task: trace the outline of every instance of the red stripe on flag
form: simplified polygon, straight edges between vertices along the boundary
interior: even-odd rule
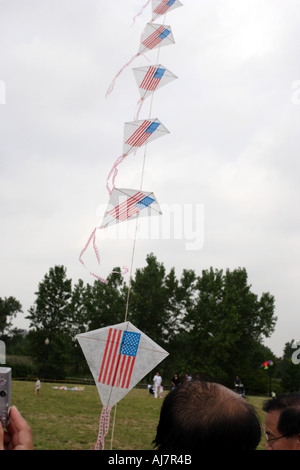
[[[118,370],[121,357],[120,353],[119,355],[118,353],[118,357],[114,373],[113,378],[111,385],[114,386],[115,384],[115,382]],[[110,378],[107,383],[107,385],[110,385]],[[112,368],[111,371],[111,375],[113,371],[113,370]]]
[[[122,361],[120,369],[120,372],[118,378],[118,380],[116,386],[119,387],[123,372],[125,360],[126,360],[126,356],[124,355],[123,354]]]
[[[127,360],[126,362],[125,369],[123,377],[123,382],[122,380],[121,388],[125,388],[124,387],[127,375],[128,369],[129,369],[129,365],[131,361],[131,356],[127,356]]]
[[[110,328],[109,331],[108,338],[106,344],[105,350],[103,358],[99,375],[98,382],[102,381],[101,380],[102,373],[104,369],[106,357],[109,347],[109,343],[112,332],[112,328]]]
[[[130,387],[129,386],[130,381],[134,365],[135,361],[136,358],[134,357],[132,357],[131,366],[130,364],[130,369],[126,385],[126,388]]]

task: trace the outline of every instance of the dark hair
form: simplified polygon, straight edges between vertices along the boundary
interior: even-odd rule
[[[296,434],[300,433],[300,393],[298,392],[286,393],[288,394],[281,395],[271,400],[266,401],[263,405],[263,410],[268,413],[274,411],[281,411],[278,421],[277,427],[279,432],[285,436],[290,437]]]
[[[184,453],[215,448],[226,450],[255,450],[261,438],[261,429],[259,421],[253,408],[248,404],[244,398],[217,384],[197,380],[185,382],[174,389],[166,397],[162,406],[160,418],[154,443],[158,451],[166,453]]]

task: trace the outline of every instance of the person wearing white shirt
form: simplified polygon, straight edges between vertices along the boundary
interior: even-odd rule
[[[154,392],[154,397],[157,398],[159,394],[161,385],[162,383],[162,378],[159,373],[158,371],[153,378]]]

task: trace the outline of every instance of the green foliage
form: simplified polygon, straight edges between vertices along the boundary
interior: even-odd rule
[[[11,322],[12,318],[16,316],[16,314],[22,311],[22,307],[19,301],[14,298],[15,297],[10,296],[10,297],[4,299],[0,298],[0,338],[5,332],[5,330],[9,329],[11,326]]]

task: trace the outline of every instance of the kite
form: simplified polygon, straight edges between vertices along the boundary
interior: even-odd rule
[[[181,2],[177,0],[152,0],[152,22],[158,16],[163,15],[176,8],[182,6]],[[149,4],[151,0],[147,0],[146,4],[143,6],[138,14],[134,16],[133,21],[134,24],[136,18],[141,15],[143,11]]]
[[[152,0],[152,4],[153,20],[157,17],[161,15],[163,15],[172,10],[179,7],[183,6],[181,2],[177,0]]]
[[[144,216],[161,215],[161,209],[153,192],[149,192],[132,189],[122,189],[114,188],[111,194],[107,209],[102,220],[102,224],[94,229],[80,255],[79,260],[83,266],[87,269],[86,265],[83,260],[83,256],[92,242],[95,255],[99,266],[100,266],[100,255],[96,243],[96,231],[99,229],[104,229],[112,225],[128,220],[132,220],[140,216]],[[107,284],[108,282],[91,271],[90,274],[99,280]],[[123,275],[129,270],[125,267],[124,267]]]
[[[156,119],[139,120],[131,122],[125,123],[124,128],[123,153],[115,162],[108,176],[106,184],[110,197],[115,186],[115,179],[118,173],[117,168],[130,153],[135,151],[147,143],[149,143],[156,139],[168,134],[169,132],[163,124],[156,118]],[[112,189],[109,188],[109,180],[112,176]]]
[[[139,107],[136,119],[138,118],[141,107],[145,99],[154,93],[155,91],[171,82],[171,81],[176,79],[178,77],[161,65],[151,65],[132,69],[137,83],[140,95],[140,99],[138,103]]]
[[[273,361],[271,360],[267,361],[266,361],[262,364],[261,364],[260,368],[268,369],[270,366],[273,366]]]
[[[133,56],[127,64],[125,64],[115,77],[113,80],[106,93],[107,97],[113,90],[116,80],[127,66],[132,62],[138,57],[156,48],[174,44],[174,39],[171,27],[159,24],[151,23],[147,23],[142,35],[139,49],[137,54]]]
[[[145,99],[153,93],[153,92],[167,84],[171,81],[178,78],[174,74],[161,65],[153,65],[144,67],[134,68],[133,70],[140,93],[141,99]]]
[[[95,449],[99,450],[101,444],[104,450],[104,441],[109,429],[111,409],[118,402],[150,371],[168,356],[168,352],[163,349],[131,323],[128,321],[118,324],[98,329],[77,335],[75,338],[79,343],[94,379],[102,404],[102,409],[100,417],[99,431]]]

